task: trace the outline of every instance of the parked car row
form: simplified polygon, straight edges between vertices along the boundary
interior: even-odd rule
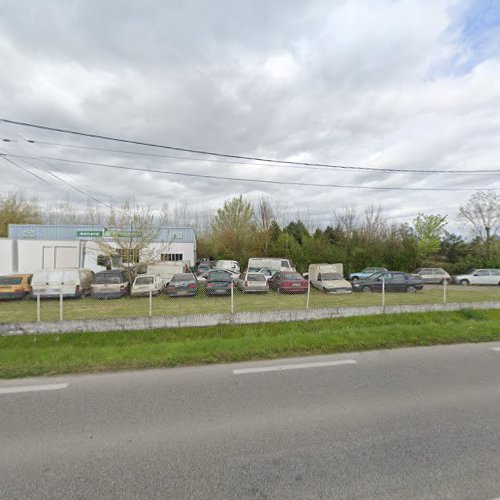
[[[310,285],[326,293],[372,292],[381,291],[383,287],[388,292],[415,292],[423,289],[424,284],[432,284],[455,283],[463,286],[474,285],[500,285],[500,269],[475,269],[463,274],[452,277],[441,268],[420,268],[411,273],[392,271],[377,267],[369,267],[358,273],[350,273],[350,282],[344,279],[342,264],[310,264],[308,273],[303,276],[298,272],[286,269],[293,267],[291,262],[283,259],[249,259],[256,265],[238,273],[234,271],[236,261],[218,261],[218,265],[226,265],[228,268],[216,267],[204,260],[200,264],[202,269],[201,274],[180,271],[167,279],[159,274],[140,274],[131,282],[123,270],[102,271],[96,274],[87,269],[64,269],[42,270],[33,274],[16,274],[0,277],[0,299],[22,299],[29,296],[39,296],[43,298],[73,297],[78,298],[90,295],[98,299],[120,298],[127,295],[140,296],[158,295],[165,293],[172,297],[181,296],[192,296],[198,293],[201,284],[205,284],[205,293],[209,296],[230,294],[232,286],[244,293],[265,293],[271,289],[281,293],[306,293]],[[277,270],[266,266],[260,267],[264,262],[281,269]]]

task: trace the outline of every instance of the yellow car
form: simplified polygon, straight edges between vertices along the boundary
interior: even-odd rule
[[[15,275],[0,276],[0,300],[5,299],[22,299],[30,295],[32,291],[31,282],[33,274],[13,274]]]

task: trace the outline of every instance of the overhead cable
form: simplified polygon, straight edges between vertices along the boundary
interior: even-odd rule
[[[495,190],[494,188],[486,187],[450,188],[431,188],[376,186],[352,185],[345,185],[325,183],[313,183],[256,179],[200,174],[154,169],[150,169],[103,163],[93,162],[45,156],[38,157],[26,155],[19,155],[0,153],[0,156],[5,157],[36,159],[41,159],[92,166],[98,166],[124,170],[145,172],[190,177],[223,180],[228,180],[242,182],[249,182],[265,184],[285,185],[292,186],[325,187],[371,190],[378,190],[419,191],[432,191],[436,192],[451,191]]]
[[[288,165],[299,165],[311,167],[320,167],[338,169],[349,169],[371,171],[384,171],[404,173],[448,173],[452,174],[465,173],[491,173],[500,172],[500,170],[490,170],[486,169],[474,170],[460,170],[454,169],[448,170],[428,169],[394,169],[370,167],[343,165],[337,165],[322,163],[272,159],[261,157],[247,156],[203,150],[166,145],[148,142],[120,138],[85,132],[76,131],[68,129],[54,127],[0,118],[0,122],[26,127],[74,135],[78,136],[124,143],[142,146],[165,149],[182,152],[204,155],[215,156],[240,160],[246,160]]]

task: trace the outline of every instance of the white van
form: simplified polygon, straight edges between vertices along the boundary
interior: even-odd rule
[[[234,272],[239,274],[240,272],[240,266],[238,262],[233,260],[217,260],[215,264],[215,268],[220,269],[226,269]]]
[[[326,293],[352,293],[352,284],[343,278],[343,266],[341,263],[333,264],[321,263],[323,264],[310,264],[308,270],[308,278],[310,281],[312,286]]]
[[[284,271],[297,272],[293,262],[291,260],[283,258],[273,258],[265,257],[263,258],[250,258],[248,262],[248,272],[257,272],[264,268],[268,268],[276,272],[280,271]]]
[[[63,297],[72,297],[79,298],[90,294],[94,273],[89,269],[67,268],[69,269],[46,269],[35,272],[32,279],[32,293],[35,298],[38,294],[42,298],[58,298],[62,292]]]

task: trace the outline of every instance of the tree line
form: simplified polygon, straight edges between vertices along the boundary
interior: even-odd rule
[[[177,205],[171,209],[166,203],[158,211],[127,202],[121,207],[104,212],[94,205],[89,205],[83,210],[75,208],[68,201],[42,208],[36,200],[29,200],[17,193],[0,196],[0,237],[7,237],[8,223],[89,224],[115,226],[180,225],[193,226],[197,235],[198,256],[237,260],[244,265],[251,256],[287,257],[294,261],[298,270],[304,273],[310,263],[329,262],[342,262],[346,274],[370,266],[382,266],[396,270],[411,271],[418,267],[442,267],[452,274],[463,272],[471,268],[486,267],[500,268],[500,198],[493,191],[478,191],[460,208],[456,218],[463,222],[464,234],[455,234],[447,231],[448,215],[417,213],[411,223],[397,223],[387,218],[381,206],[375,205],[360,207],[355,205],[332,210],[331,221],[325,228],[311,227],[299,216],[286,224],[278,224],[280,207],[265,197],[253,204],[240,195],[227,200],[215,212],[208,209],[203,213],[190,211],[188,205]]]

